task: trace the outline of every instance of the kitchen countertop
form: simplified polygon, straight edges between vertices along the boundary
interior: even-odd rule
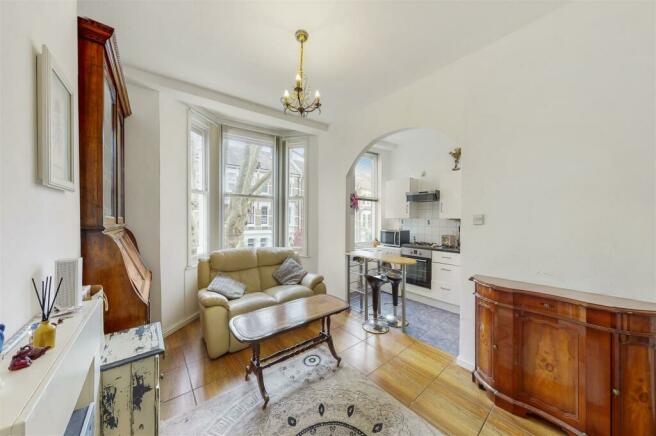
[[[345,253],[351,257],[360,257],[373,260],[395,264],[408,265],[412,265],[416,264],[416,260],[411,258],[393,255],[388,255],[376,252],[377,251],[360,250],[356,250]]]
[[[460,253],[460,249],[458,248],[454,248],[438,246],[432,246],[422,245],[410,243],[406,243],[401,246],[403,247],[419,249],[425,249],[434,251],[438,251],[456,253]]]

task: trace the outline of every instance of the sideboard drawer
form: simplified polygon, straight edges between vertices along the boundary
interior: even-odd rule
[[[585,307],[565,302],[552,300],[550,299],[526,295],[516,294],[515,297],[515,305],[519,308],[541,313],[548,315],[557,315],[577,320],[586,321]]]

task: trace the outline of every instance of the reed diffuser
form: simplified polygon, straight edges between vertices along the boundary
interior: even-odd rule
[[[62,283],[63,277],[59,281],[57,288],[54,294],[54,298],[51,298],[52,292],[52,276],[47,276],[45,281],[41,281],[41,292],[39,293],[34,279],[32,279],[34,289],[41,311],[41,322],[34,332],[33,337],[33,347],[44,347],[51,348],[55,346],[56,332],[56,327],[49,322],[49,319]]]

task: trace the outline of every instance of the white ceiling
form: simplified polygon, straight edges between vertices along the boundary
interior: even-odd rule
[[[82,0],[79,6],[79,15],[90,17],[116,28],[121,58],[124,64],[236,96],[279,109],[279,98],[285,88],[291,88],[298,59],[298,44],[294,38],[295,29],[304,28],[311,34],[306,48],[305,68],[311,87],[321,90],[324,107],[323,115],[312,115],[315,119],[329,122],[352,105],[362,106],[426,74],[484,46],[558,7],[563,1],[446,1],[424,2],[273,2],[109,1]]]

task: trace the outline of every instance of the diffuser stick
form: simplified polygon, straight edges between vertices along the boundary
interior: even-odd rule
[[[41,310],[43,314],[43,304],[39,295],[35,282],[34,278],[32,278],[32,281],[35,294],[36,294],[37,300],[41,309]]]
[[[63,277],[61,277],[59,282],[53,299],[48,311],[47,316],[48,320],[50,317],[50,315],[53,308],[60,289],[61,285],[63,281]]]

